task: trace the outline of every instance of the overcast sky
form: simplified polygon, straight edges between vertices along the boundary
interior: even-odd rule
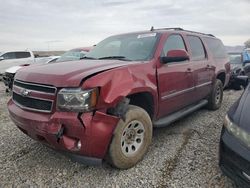
[[[65,50],[76,47],[93,45],[110,35],[127,32],[142,30],[149,30],[151,26],[157,27],[181,27],[189,30],[193,30],[207,33],[211,33],[222,39],[225,45],[242,45],[246,40],[250,38],[250,0],[177,0],[94,0],[0,0],[0,51],[11,49],[24,49],[28,48],[34,50]]]

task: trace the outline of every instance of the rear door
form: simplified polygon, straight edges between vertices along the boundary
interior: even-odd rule
[[[207,51],[206,51],[203,43],[200,37],[191,35],[187,35],[188,46],[191,57],[190,61],[191,61],[193,73],[194,78],[195,92],[194,96],[197,100],[198,101],[208,96],[211,91],[212,86],[213,72],[213,68],[214,69],[208,57]]]
[[[158,83],[159,99],[159,111],[158,118],[162,117],[174,112],[192,103],[194,99],[193,98],[194,87],[193,74],[191,67],[190,61],[183,61],[181,62],[174,62],[166,64],[160,64],[157,70]],[[186,46],[183,39],[182,35],[178,34],[172,34],[167,36],[162,50],[161,56],[164,56],[170,50],[182,49],[187,50]]]

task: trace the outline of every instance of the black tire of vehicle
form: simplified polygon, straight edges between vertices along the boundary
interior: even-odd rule
[[[125,115],[125,120],[124,122],[121,118],[119,121],[114,131],[112,140],[109,149],[107,156],[107,162],[113,166],[119,169],[127,169],[132,167],[142,160],[146,152],[147,152],[152,140],[152,135],[153,131],[152,122],[149,115],[148,114],[145,110],[137,106],[131,105],[129,105],[128,110]],[[135,155],[129,157],[124,155],[122,151],[122,147],[121,142],[123,132],[129,123],[134,120],[136,120],[142,122],[145,131],[144,132],[144,136],[141,147],[136,151]]]
[[[212,89],[212,91],[208,99],[208,103],[207,108],[210,110],[216,110],[220,108],[221,106],[221,105],[223,98],[223,83],[220,81],[222,80],[216,79]],[[219,100],[218,98],[219,96]]]

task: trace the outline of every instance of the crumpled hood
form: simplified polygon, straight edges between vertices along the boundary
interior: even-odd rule
[[[228,113],[229,116],[233,121],[236,124],[244,130],[250,133],[250,96],[250,84],[245,90],[240,99],[233,104]]]
[[[30,66],[26,68],[23,68],[16,73],[15,79],[23,81],[43,84],[56,86],[57,87],[78,87],[81,83],[82,79],[86,78],[86,77],[96,73],[114,68],[130,64],[131,62],[126,61],[114,60],[79,60],[81,61],[76,61],[62,62],[39,65]]]

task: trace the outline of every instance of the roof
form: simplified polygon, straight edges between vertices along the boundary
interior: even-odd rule
[[[158,33],[166,33],[168,32],[173,33],[171,32],[176,31],[178,33],[184,33],[195,34],[203,36],[210,37],[216,39],[217,39],[214,35],[210,34],[208,34],[200,32],[192,31],[183,29],[183,28],[176,27],[166,28],[157,28],[151,27],[151,29],[149,30],[140,31],[125,33],[120,34],[116,35],[112,35],[115,36],[124,35],[128,34],[132,34],[151,33],[153,32]]]
[[[150,30],[151,31],[160,31],[164,32],[169,31],[177,31],[190,33],[195,34],[203,35],[211,37],[215,37],[215,36],[211,34],[207,34],[205,33],[199,32],[188,30],[186,30],[182,28],[178,27],[164,28],[158,28],[156,29],[152,26]]]

